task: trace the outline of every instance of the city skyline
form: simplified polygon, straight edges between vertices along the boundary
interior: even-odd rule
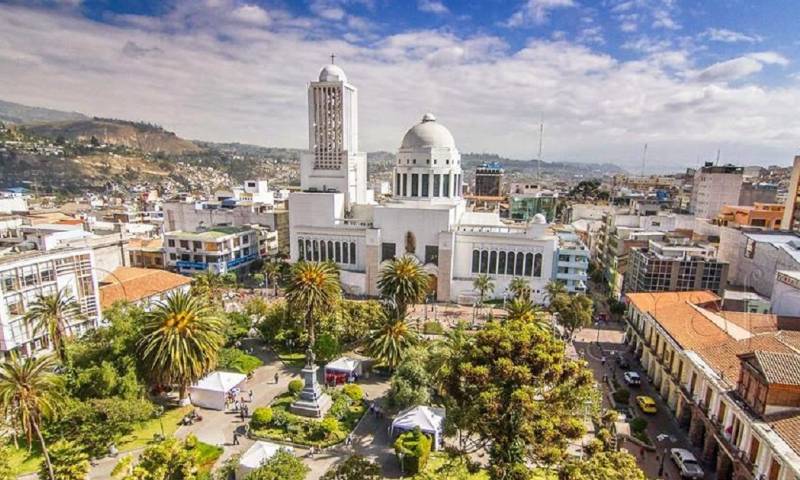
[[[362,149],[397,151],[398,135],[430,110],[449,127],[464,152],[492,152],[526,160],[537,155],[539,121],[545,121],[544,161],[612,162],[637,173],[644,143],[648,143],[648,169],[676,170],[714,160],[720,148],[722,163],[788,165],[797,151],[800,123],[792,107],[800,102],[796,41],[792,39],[789,19],[800,15],[800,7],[784,1],[756,7],[736,2],[706,2],[702,8],[675,1],[592,2],[573,0],[531,0],[524,2],[390,2],[372,1],[252,2],[219,0],[204,2],[37,2],[37,6],[1,3],[0,62],[4,74],[0,81],[4,100],[95,115],[156,122],[186,138],[303,148],[308,138],[303,84],[312,81],[332,53],[359,91]]]

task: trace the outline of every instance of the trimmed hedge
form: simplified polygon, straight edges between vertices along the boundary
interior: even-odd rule
[[[401,466],[404,474],[415,475],[425,468],[431,452],[431,440],[417,428],[413,431],[407,432],[400,435],[395,442],[394,447],[399,460],[399,455],[403,453],[403,460]]]
[[[362,388],[356,384],[346,384],[342,389],[344,394],[349,397],[352,401],[357,402],[363,399],[364,395]]]
[[[288,387],[289,392],[295,395],[299,394],[303,389],[304,387],[304,383],[302,380],[296,379],[289,382]]]
[[[429,335],[444,335],[444,328],[438,322],[432,321],[423,323],[423,333]]]
[[[268,407],[259,407],[254,410],[250,421],[250,425],[251,429],[259,429],[268,427],[271,423],[273,419],[273,413],[272,408],[267,406]]]

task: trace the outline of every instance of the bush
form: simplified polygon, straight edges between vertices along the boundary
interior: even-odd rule
[[[291,381],[290,381],[288,385],[288,391],[294,395],[296,396],[297,395],[302,391],[304,387],[304,383],[302,380],[296,379]]]
[[[273,413],[272,408],[268,407],[259,407],[254,410],[251,418],[250,425],[251,429],[258,429],[267,428],[273,419]]]
[[[648,421],[640,417],[637,417],[630,422],[630,426],[633,433],[643,432],[646,429]]]
[[[612,396],[615,402],[625,404],[629,402],[630,395],[630,391],[626,389],[622,388],[614,391]]]
[[[338,434],[341,430],[341,426],[338,420],[331,416],[325,416],[320,423],[320,427],[325,434],[325,438],[329,437],[329,436]]]
[[[192,450],[196,448],[198,444],[198,438],[193,434],[189,434],[186,438],[184,444],[185,448],[188,450]]]
[[[363,399],[364,395],[362,388],[358,385],[354,384],[348,384],[343,387],[342,391],[345,395],[355,402],[361,401]]]
[[[342,396],[335,397],[328,414],[336,419],[341,420],[345,418],[349,411],[349,407],[352,402],[349,396],[345,395],[340,395]]]
[[[443,335],[444,331],[443,327],[437,322],[433,321],[423,323],[423,333],[429,335]]]
[[[427,463],[431,448],[431,440],[418,429],[413,431],[404,433],[399,436],[394,445],[396,454],[403,453],[403,462],[401,466],[404,474],[416,475],[423,469]]]
[[[272,425],[279,428],[284,428],[289,424],[290,420],[288,415],[285,411],[281,410],[277,410],[273,412]]]
[[[244,374],[248,374],[264,364],[258,357],[247,354],[236,348],[222,348],[219,353],[219,358],[218,365],[221,370],[231,371]]]

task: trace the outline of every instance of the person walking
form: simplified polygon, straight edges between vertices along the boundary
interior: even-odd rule
[[[248,391],[249,396],[249,400],[252,404],[253,398],[253,396],[254,394],[252,389]]]
[[[279,380],[279,373],[276,371],[274,375],[275,384],[278,384]]]
[[[238,432],[234,432],[233,435],[233,445],[240,445]]]

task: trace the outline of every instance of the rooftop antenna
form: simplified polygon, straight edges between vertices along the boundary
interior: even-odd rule
[[[719,166],[720,154],[720,149],[718,149],[717,152],[715,163],[715,165]]]
[[[642,163],[641,176],[643,177],[645,176],[646,160],[648,145],[646,142],[644,145],[642,157]]]
[[[331,64],[335,64],[335,57],[336,57],[334,53],[331,53],[330,57],[331,59]]]
[[[541,119],[540,122],[539,140],[537,162],[537,182],[540,189],[541,189],[541,171],[542,155],[543,133],[543,119]]]

